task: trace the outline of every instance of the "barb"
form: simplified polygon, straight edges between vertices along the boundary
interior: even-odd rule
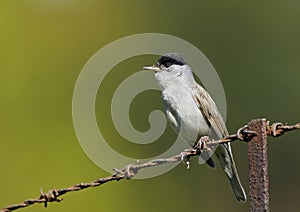
[[[11,205],[6,207],[1,210],[1,212],[9,212],[32,205],[36,203],[43,203],[46,208],[49,202],[61,202],[63,199],[59,197],[69,192],[77,191],[85,189],[92,187],[96,187],[104,184],[111,181],[118,181],[124,179],[130,179],[136,175],[139,170],[150,167],[158,166],[166,163],[170,163],[181,162],[187,160],[186,164],[188,169],[190,166],[189,158],[191,157],[199,155],[204,152],[210,151],[212,147],[223,143],[227,143],[239,140],[248,142],[255,136],[258,134],[254,131],[249,130],[247,125],[238,130],[236,134],[233,134],[219,140],[210,139],[206,136],[201,137],[199,141],[195,144],[193,148],[185,150],[177,155],[164,159],[155,159],[150,161],[143,164],[130,164],[121,169],[113,169],[116,173],[106,178],[100,178],[91,182],[85,183],[81,183],[71,186],[67,188],[59,189],[52,189],[45,193],[40,188],[40,196],[34,199],[28,199],[19,204]],[[300,123],[291,126],[280,123],[275,123],[272,125],[267,127],[267,131],[268,135],[275,137],[281,136],[286,132],[296,129],[300,129]]]
[[[300,123],[298,123],[294,125],[285,125],[279,122],[275,123],[271,124],[273,125],[267,127],[267,134],[273,136],[273,137],[277,137],[282,135],[286,132],[297,129],[300,129]]]

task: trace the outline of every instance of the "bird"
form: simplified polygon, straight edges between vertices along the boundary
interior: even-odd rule
[[[188,142],[191,146],[196,143],[201,136],[212,136],[219,139],[229,135],[224,121],[215,103],[209,94],[194,78],[193,73],[190,67],[178,53],[167,53],[162,55],[154,65],[143,67],[144,70],[154,71],[155,78],[161,90],[165,113],[168,120],[171,126],[182,139]],[[229,181],[236,199],[240,202],[246,202],[246,194],[241,184],[234,160],[231,148],[230,143],[219,144],[215,152],[215,153]],[[214,168],[215,166],[210,154],[205,159],[207,164]]]

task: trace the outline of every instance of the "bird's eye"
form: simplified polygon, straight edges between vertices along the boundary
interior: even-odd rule
[[[171,66],[172,64],[169,62],[168,62],[163,65],[167,68]]]

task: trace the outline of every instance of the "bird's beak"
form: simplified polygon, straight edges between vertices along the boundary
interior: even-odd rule
[[[157,66],[155,65],[151,66],[149,66],[143,67],[143,70],[148,70],[158,72],[162,70]]]

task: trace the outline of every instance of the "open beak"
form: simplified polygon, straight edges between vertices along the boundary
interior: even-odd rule
[[[157,66],[153,65],[154,66],[149,66],[143,67],[143,70],[148,70],[157,72],[162,70]]]

